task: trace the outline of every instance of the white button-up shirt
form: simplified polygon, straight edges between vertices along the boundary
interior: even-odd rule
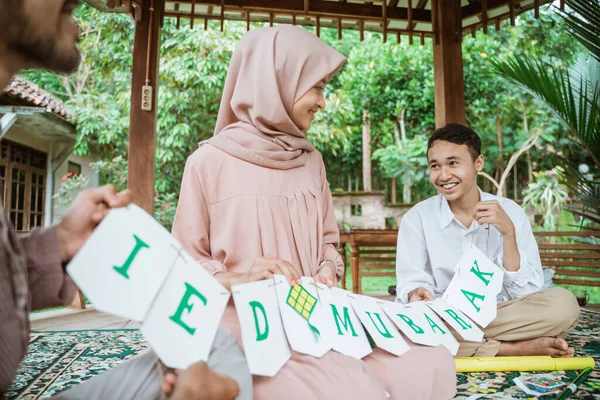
[[[498,301],[506,301],[541,290],[543,283],[543,273],[537,244],[533,235],[530,223],[522,208],[512,200],[480,191],[480,201],[497,200],[511,219],[515,227],[517,244],[520,255],[520,268],[516,271],[506,271],[503,266],[503,236],[490,224],[488,233],[488,224],[480,225],[475,219],[469,228],[465,227],[453,214],[446,199],[441,195],[434,196],[416,205],[405,214],[401,221],[398,237],[396,266],[397,284],[397,302],[408,303],[408,292],[422,286],[438,298],[443,294],[453,276],[455,267],[465,250],[474,245],[505,272],[502,292],[498,295]]]

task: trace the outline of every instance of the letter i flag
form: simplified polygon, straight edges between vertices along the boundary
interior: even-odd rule
[[[122,317],[139,321],[143,320],[173,264],[180,246],[167,230],[155,221],[151,216],[138,206],[131,205],[127,207],[111,210],[67,267],[67,271],[77,285],[98,310],[114,314]]]
[[[232,286],[233,297],[241,329],[243,346],[250,372],[254,375],[273,377],[292,356],[286,338],[279,310],[273,279],[267,280]]]
[[[452,304],[480,326],[485,327],[497,317],[497,295],[501,292],[504,274],[503,270],[498,267],[476,247],[471,247],[464,252],[455,269],[455,273],[443,296],[446,301]]]

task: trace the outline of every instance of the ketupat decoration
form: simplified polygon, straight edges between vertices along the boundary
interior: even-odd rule
[[[307,322],[316,339],[318,340],[320,336],[320,331],[313,325],[309,321],[313,311],[318,301],[313,295],[309,293],[306,289],[299,285],[295,285],[290,288],[286,302],[290,306],[300,314]]]

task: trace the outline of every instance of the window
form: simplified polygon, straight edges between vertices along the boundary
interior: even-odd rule
[[[77,176],[81,175],[81,166],[82,165],[68,161],[68,173],[69,173],[73,174],[69,176]]]
[[[43,226],[44,222],[45,202],[45,191],[46,165],[47,155],[34,149],[5,140],[0,143],[0,195],[3,201],[5,213],[13,224],[16,231],[21,232],[28,231],[35,227]]]
[[[362,216],[362,206],[359,204],[355,204],[351,205],[351,216]]]

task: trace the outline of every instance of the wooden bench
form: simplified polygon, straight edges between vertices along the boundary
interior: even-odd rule
[[[559,284],[566,284],[586,286],[600,286],[600,244],[584,243],[572,243],[572,240],[565,240],[571,238],[596,238],[600,237],[600,232],[596,231],[584,231],[580,232],[535,232],[534,234],[538,243],[543,268],[552,268],[555,272],[553,282]]]
[[[600,286],[600,244],[573,243],[569,239],[575,237],[600,237],[600,232],[594,231],[584,231],[580,232],[534,232],[538,244],[543,268],[551,268],[555,270],[555,276],[552,281],[557,284],[567,284],[587,286]],[[352,230],[346,234],[346,239],[350,246],[350,265],[352,276],[352,292],[357,293],[362,293],[362,277],[380,276],[395,277],[397,230]]]

